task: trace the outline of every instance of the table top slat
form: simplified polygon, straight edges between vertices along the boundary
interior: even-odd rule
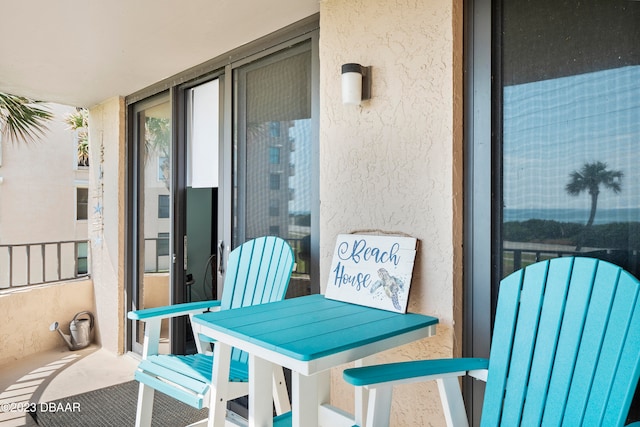
[[[364,323],[356,326],[346,327],[327,333],[288,342],[279,347],[281,352],[297,359],[302,360],[312,360],[342,351],[360,347],[365,345],[408,332],[423,328],[426,324],[423,322],[406,322],[402,325],[398,322],[386,322],[381,320],[376,322]]]
[[[210,328],[298,360],[309,361],[365,345],[437,324],[438,320],[433,317],[413,313],[403,314],[327,299],[322,295],[312,295],[271,303],[230,310],[202,314],[194,316],[194,322],[205,325]]]

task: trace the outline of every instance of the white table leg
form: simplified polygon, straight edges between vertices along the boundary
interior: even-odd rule
[[[248,423],[249,427],[273,427],[273,405],[272,394],[273,364],[252,354],[249,354],[249,400]]]
[[[316,382],[316,388],[318,391],[318,395],[317,397],[318,401],[318,405],[329,404],[331,398],[330,394],[331,380],[331,370],[327,370],[315,374]]]
[[[362,426],[366,426],[366,418],[368,405],[369,395],[369,390],[365,387],[355,387],[355,401],[354,416],[356,425]],[[368,356],[368,357],[361,359],[355,361],[355,367],[360,367],[370,365],[375,363],[375,356]]]
[[[225,424],[227,401],[229,378],[229,373],[231,353],[231,347],[221,342],[216,342],[214,346],[214,359],[212,377],[212,383],[210,397],[210,404],[209,417],[207,427],[223,427]]]
[[[318,427],[318,421],[319,395],[318,386],[319,375],[306,376],[292,370],[292,427]]]

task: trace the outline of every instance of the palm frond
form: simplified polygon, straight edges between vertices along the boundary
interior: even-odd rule
[[[570,175],[570,181],[566,184],[565,189],[569,195],[576,196],[586,189],[586,185],[584,177],[581,173],[577,171],[573,171]]]
[[[88,110],[83,108],[77,108],[75,112],[67,114],[64,119],[65,123],[68,125],[71,130],[76,130],[88,127]]]
[[[7,135],[9,139],[15,142],[20,141],[26,142],[35,141],[37,137],[42,136],[47,129],[47,122],[53,118],[53,114],[40,102],[24,97],[4,93],[0,92],[0,129],[3,135]]]

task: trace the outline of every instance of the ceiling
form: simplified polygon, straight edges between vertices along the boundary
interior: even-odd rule
[[[113,96],[125,96],[261,37],[318,12],[319,0],[122,0],[96,1],[62,0],[35,2],[20,0],[2,0],[3,19],[0,28],[0,91],[42,100],[76,106],[90,107]]]

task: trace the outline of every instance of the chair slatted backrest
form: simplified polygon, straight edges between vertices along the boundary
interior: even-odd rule
[[[280,238],[272,236],[267,236],[248,241],[231,251],[227,263],[221,305],[221,310],[230,309],[276,301],[284,299],[294,265],[294,257],[292,249],[286,241]],[[243,363],[247,362],[247,355],[235,348],[232,353],[232,359]]]
[[[640,282],[621,268],[607,262],[589,258],[557,258],[531,265],[508,276],[501,281],[490,356],[488,379],[485,394],[481,426],[551,425],[623,425],[640,375]]]

